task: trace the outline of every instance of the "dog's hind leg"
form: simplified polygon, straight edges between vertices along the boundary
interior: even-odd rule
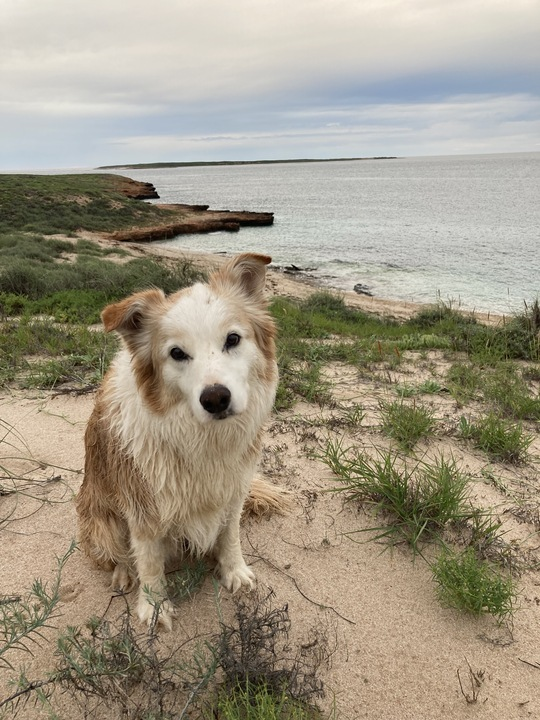
[[[79,543],[84,552],[100,567],[107,570],[113,570],[112,588],[119,590],[128,590],[131,585],[129,568],[130,560],[130,554],[128,538],[128,526],[124,519],[104,507],[100,502],[88,497],[84,484],[76,500],[79,517]]]
[[[118,498],[114,490],[116,484],[113,480],[121,471],[123,465],[119,461],[119,454],[115,452],[106,426],[101,420],[98,402],[88,424],[85,436],[85,477],[76,499],[79,529],[79,541],[83,551],[101,567],[108,570],[113,570],[113,585],[115,589],[127,590],[131,584],[129,576],[130,552],[128,525],[120,508]]]

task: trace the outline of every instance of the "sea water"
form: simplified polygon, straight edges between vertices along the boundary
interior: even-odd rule
[[[253,251],[271,255],[275,264],[305,267],[320,283],[350,291],[359,283],[376,296],[397,300],[432,303],[441,300],[464,308],[503,313],[519,311],[539,297],[540,282],[540,153],[408,158],[374,160],[168,168],[118,171],[128,176],[155,184],[162,203],[210,204],[211,209],[270,211],[276,213],[273,226],[243,228],[237,233],[201,234],[174,238],[166,243],[194,250],[231,253]]]

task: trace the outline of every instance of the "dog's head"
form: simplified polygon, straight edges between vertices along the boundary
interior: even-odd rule
[[[199,283],[168,297],[160,290],[148,290],[106,307],[102,314],[105,330],[119,332],[131,357],[131,365],[139,392],[152,412],[163,413],[178,403],[187,401],[193,415],[201,422],[241,415],[256,398],[265,405],[272,404],[277,378],[275,355],[275,325],[268,312],[264,297],[265,267],[271,260],[266,256],[246,253],[232,259],[210,277],[208,284]]]

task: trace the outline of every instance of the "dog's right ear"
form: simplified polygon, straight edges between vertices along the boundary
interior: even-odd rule
[[[165,295],[161,290],[153,289],[135,294],[117,303],[106,306],[101,314],[102,321],[107,332],[116,331],[126,340],[139,333],[148,319],[165,309]]]
[[[165,405],[160,394],[160,385],[156,380],[156,371],[152,353],[153,348],[152,333],[159,317],[167,311],[167,303],[165,295],[161,290],[153,289],[135,294],[119,302],[106,306],[101,315],[105,330],[118,332],[131,356],[131,364],[136,380],[139,392],[151,410],[158,413],[164,411]]]

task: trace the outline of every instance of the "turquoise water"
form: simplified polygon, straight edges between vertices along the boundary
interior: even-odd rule
[[[163,202],[208,204],[214,209],[274,211],[275,225],[267,228],[244,228],[237,233],[185,236],[167,242],[181,247],[212,252],[256,251],[270,254],[277,265],[292,264],[308,268],[320,282],[349,291],[360,282],[376,296],[418,302],[451,301],[465,308],[505,313],[517,311],[537,297],[540,289],[540,153],[520,154],[414,158],[323,163],[179,168],[117,171],[137,179],[154,183]]]

